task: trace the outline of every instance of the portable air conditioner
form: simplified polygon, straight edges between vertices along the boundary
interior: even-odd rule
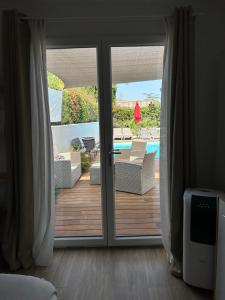
[[[217,204],[219,196],[219,192],[211,190],[197,189],[187,189],[184,194],[184,212],[183,235],[183,280],[188,284],[201,288],[212,290],[214,289],[215,267],[215,253],[217,218]]]

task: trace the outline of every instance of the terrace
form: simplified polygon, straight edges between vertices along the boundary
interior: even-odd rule
[[[90,185],[90,174],[88,172],[83,174],[80,179],[72,189],[59,189],[57,194],[56,215],[56,221],[55,234],[57,237],[70,236],[102,236],[101,187],[100,185]],[[120,192],[115,192],[115,199],[116,231],[117,235],[121,236],[144,235],[160,235],[160,218],[159,195],[159,177],[158,160],[157,160],[155,172],[155,187],[143,195],[139,195]]]

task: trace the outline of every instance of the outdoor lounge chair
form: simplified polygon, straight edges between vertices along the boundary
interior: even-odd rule
[[[151,138],[154,140],[159,140],[160,138],[160,132],[158,128],[151,128],[150,130]]]
[[[81,175],[81,162],[80,153],[79,151],[77,152],[60,153],[55,157],[54,166],[55,178],[55,182],[56,188],[72,188],[74,185],[79,179]]]
[[[122,159],[123,160],[127,160],[131,161],[138,158],[143,159],[145,155],[146,151],[146,142],[138,141],[132,141],[132,144],[131,149],[121,149],[122,155],[118,155],[118,160]]]
[[[84,145],[85,149],[85,153],[86,151],[90,156],[91,154],[92,153],[96,156],[99,150],[99,144],[96,144],[95,139],[94,137],[82,137],[82,141]]]
[[[116,140],[122,140],[123,138],[122,128],[113,128],[113,139]]]
[[[151,138],[151,134],[150,129],[146,128],[141,128],[140,133],[140,138],[143,139],[150,139]]]
[[[128,140],[132,139],[133,136],[131,132],[130,128],[123,128],[122,133],[123,131],[123,138],[124,140]]]
[[[155,156],[156,152],[152,152],[144,155],[144,159],[135,159],[132,161],[115,161],[115,188],[119,191],[137,194],[143,195],[148,191],[154,187],[155,181]]]
[[[85,152],[86,150],[83,144],[82,144],[80,139],[78,138],[76,138],[71,141],[71,146],[76,150],[78,150],[82,152]]]
[[[130,128],[114,128],[113,131],[113,136],[114,140],[123,140],[121,139],[127,140],[131,140],[133,136],[131,132]]]

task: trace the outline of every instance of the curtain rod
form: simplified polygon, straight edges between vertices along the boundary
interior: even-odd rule
[[[142,20],[161,19],[166,17],[170,17],[171,16],[161,15],[141,16],[136,16],[113,16],[103,17],[99,16],[93,17],[46,17],[43,18],[39,17],[21,17],[21,20],[30,20],[43,19],[47,22],[60,22],[69,21],[76,22],[97,21],[113,21],[124,20],[131,21],[137,19],[135,20],[139,20],[144,21]],[[195,14],[194,17],[205,15],[204,13],[197,13],[199,14]]]

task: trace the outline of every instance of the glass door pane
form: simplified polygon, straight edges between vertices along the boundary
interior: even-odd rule
[[[103,226],[101,174],[100,175],[101,165],[101,153],[99,127],[99,107],[97,65],[97,52],[96,48],[70,48],[68,49],[47,49],[47,61],[49,92],[49,103],[52,128],[54,151],[54,158],[56,193],[56,212],[55,237],[103,237]]]
[[[113,149],[119,154],[114,154],[114,177],[115,237],[130,237],[153,236],[160,235],[160,215],[159,192],[159,165],[160,125],[160,106],[161,88],[163,64],[163,55],[164,47],[160,46],[134,46],[130,47],[111,47],[112,100],[113,128]]]

